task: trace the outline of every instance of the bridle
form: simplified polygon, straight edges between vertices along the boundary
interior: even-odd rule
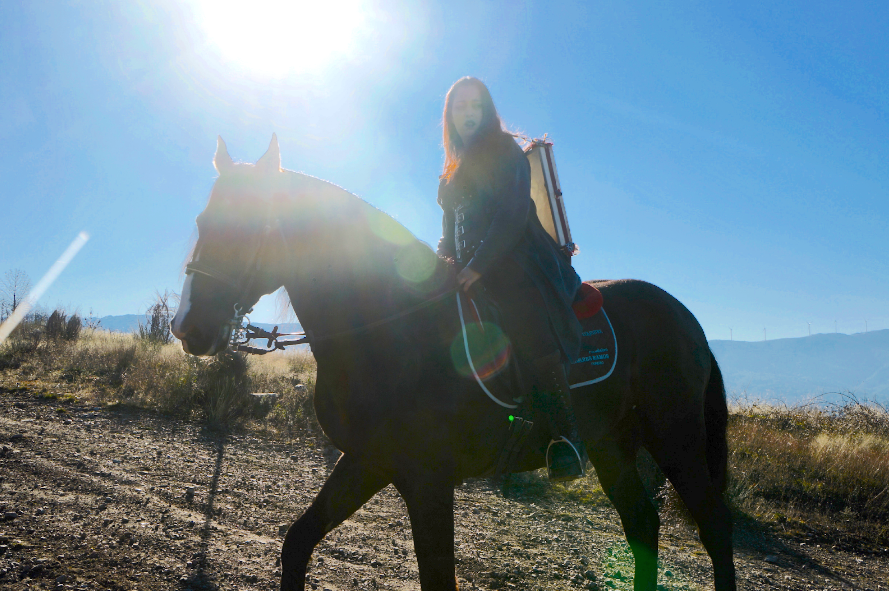
[[[187,263],[185,270],[186,275],[191,273],[204,275],[234,288],[239,292],[243,289],[242,282],[235,280],[229,275],[206,263],[198,262]]]
[[[277,336],[283,336],[276,327],[272,334],[250,324],[248,315],[254,308],[245,309],[241,303],[249,297],[257,278],[257,274],[261,267],[263,253],[267,246],[274,224],[283,240],[283,234],[277,219],[271,219],[271,215],[269,221],[266,226],[244,272],[236,279],[212,265],[199,261],[194,261],[187,264],[185,268],[185,274],[198,274],[203,275],[234,289],[238,295],[233,306],[233,317],[226,323],[230,330],[227,349],[236,351],[257,352],[245,344],[252,338],[270,338],[268,346],[278,345]],[[297,342],[283,344],[280,348]]]

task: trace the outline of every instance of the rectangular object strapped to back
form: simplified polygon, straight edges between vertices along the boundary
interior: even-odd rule
[[[538,216],[543,227],[557,243],[569,256],[576,253],[576,246],[572,240],[554,158],[553,153],[553,144],[543,139],[532,139],[524,150],[531,166],[531,197],[535,204]]]

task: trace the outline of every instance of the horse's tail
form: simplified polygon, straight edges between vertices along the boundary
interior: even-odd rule
[[[724,382],[721,371],[711,350],[710,354],[711,366],[710,378],[705,393],[704,404],[707,444],[707,463],[711,480],[720,492],[724,492],[727,485],[727,473],[728,455],[727,434],[728,412]]]

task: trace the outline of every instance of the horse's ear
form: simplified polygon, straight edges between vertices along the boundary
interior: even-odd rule
[[[217,171],[221,174],[223,171],[231,169],[234,165],[233,161],[228,152],[225,144],[221,136],[218,136],[217,147],[217,151],[214,158],[214,165]]]
[[[256,162],[256,167],[262,169],[267,172],[276,172],[280,171],[280,153],[278,141],[276,135],[274,132],[267,152]]]

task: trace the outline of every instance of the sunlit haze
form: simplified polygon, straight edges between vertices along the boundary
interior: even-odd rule
[[[321,71],[337,59],[349,56],[356,50],[356,42],[366,18],[361,1],[351,0],[333,2],[272,0],[257,0],[247,3],[239,1],[199,0],[197,16],[199,25],[206,33],[208,40],[226,63],[263,75],[279,77],[302,73]]]

